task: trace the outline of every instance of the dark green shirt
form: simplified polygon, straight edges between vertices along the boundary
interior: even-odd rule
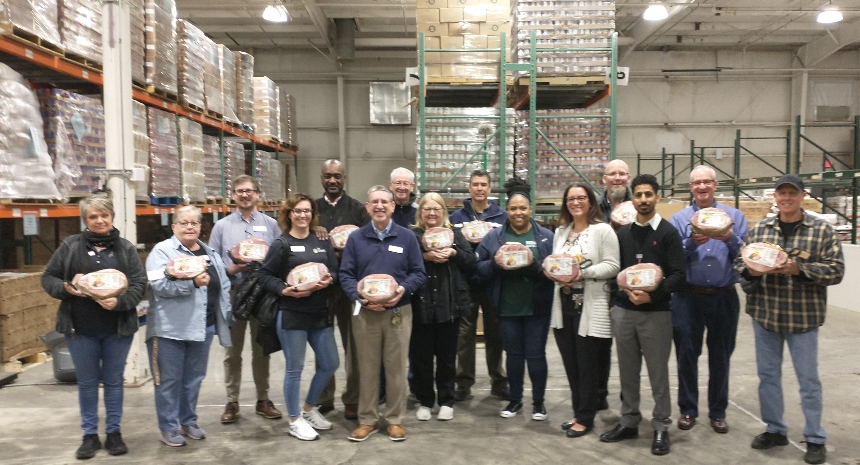
[[[531,316],[533,312],[532,296],[534,287],[531,280],[519,270],[501,271],[503,277],[499,307],[499,316]],[[528,247],[536,260],[539,255],[533,228],[523,234],[517,234],[508,226],[505,232],[505,242],[518,242]]]

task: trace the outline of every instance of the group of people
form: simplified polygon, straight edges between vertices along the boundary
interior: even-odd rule
[[[279,297],[275,331],[286,360],[283,388],[291,436],[311,441],[333,426],[323,415],[334,409],[334,374],[342,359],[345,370],[344,416],[359,423],[348,439],[359,443],[380,430],[380,404],[390,440],[406,440],[403,420],[410,391],[418,402],[417,420],[430,420],[437,405],[437,420],[453,420],[455,402],[468,398],[475,381],[475,337],[477,314],[482,313],[491,394],[509,402],[499,413],[509,419],[522,411],[526,368],[532,387],[532,420],[546,420],[545,394],[548,372],[545,348],[551,327],[569,383],[573,416],[560,425],[570,439],[585,436],[593,429],[597,412],[606,409],[613,337],[621,385],[620,423],[599,437],[605,443],[639,437],[641,364],[645,360],[654,401],[652,454],[669,454],[671,414],[669,359],[674,341],[677,358],[679,429],[693,429],[698,417],[698,360],[705,342],[709,350],[708,417],[713,431],[726,434],[730,358],[734,348],[740,307],[736,283],[747,293],[747,311],[753,319],[762,417],[768,428],[751,443],[756,450],[787,444],[781,385],[782,346],[787,343],[800,383],[808,463],[824,463],[826,434],[821,426],[821,386],[817,371],[817,333],[826,312],[826,286],[840,282],[845,271],[840,242],[830,225],[800,208],[806,192],[800,177],[786,174],[775,183],[778,214],[749,229],[740,211],[715,201],[716,172],[704,165],[690,172],[691,205],[665,220],[656,212],[660,188],[654,175],[641,174],[632,179],[623,160],[608,162],[603,179],[606,188],[600,197],[588,183],[574,183],[566,188],[554,233],[533,219],[531,186],[517,177],[507,181],[505,209],[490,199],[490,173],[478,169],[470,175],[469,198],[449,217],[445,198],[431,192],[416,200],[412,171],[395,168],[388,184],[369,188],[366,204],[346,195],[344,163],[327,159],[322,168],[323,198],[294,193],[283,203],[276,220],[255,210],[260,188],[254,177],[240,176],[232,182],[236,211],[216,222],[207,244],[200,240],[202,213],[194,206],[179,207],[173,216],[173,236],[155,246],[143,267],[134,248],[112,225],[113,207],[105,195],[93,195],[80,203],[85,232],[67,238],[51,259],[42,278],[46,292],[61,300],[56,329],[65,334],[78,376],[83,440],[76,457],[90,458],[102,447],[98,434],[98,384],[104,382],[107,434],[104,446],[112,456],[128,452],[120,434],[123,365],[137,327],[135,307],[150,284],[150,306],[146,333],[161,442],[173,447],[207,437],[198,424],[196,405],[213,335],[226,347],[224,360],[227,403],[220,420],[225,424],[237,421],[243,345],[248,328],[251,334],[253,375],[257,391],[256,413],[272,420],[282,416],[268,396],[269,357],[258,343],[260,325],[232,318],[230,294],[251,269],[230,259],[231,247],[252,236],[271,245],[258,273],[263,288]],[[72,276],[108,268],[124,272],[129,288],[117,298],[89,300],[70,284]],[[739,255],[744,245],[756,242],[779,244],[791,258],[767,274],[748,268]],[[664,277],[652,292],[617,288],[617,273],[641,262],[659,265]],[[720,208],[734,221],[731,229],[716,238],[692,231],[691,216],[703,208]],[[398,284],[387,302],[368,301],[359,291],[360,280],[374,274],[388,274]],[[196,255],[207,258],[208,268],[193,279],[176,279],[164,271],[171,258]],[[576,257],[579,267],[572,280],[562,281],[542,269],[542,260],[555,253]],[[534,260],[516,270],[500,266],[495,257],[501,246],[515,242],[529,249]],[[329,270],[311,289],[288,284],[286,277],[296,267],[315,262]],[[450,246],[435,250],[421,245],[426,230],[450,227],[454,238]],[[302,404],[299,394],[306,346],[310,345],[318,365]],[[627,226],[610,226],[610,210],[629,199],[636,210],[635,220]],[[478,244],[467,241],[460,228],[478,219],[494,226]],[[357,225],[342,251],[333,249],[327,233],[341,225]],[[338,324],[344,355],[339,358],[333,328]]]

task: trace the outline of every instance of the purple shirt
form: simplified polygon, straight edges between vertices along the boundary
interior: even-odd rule
[[[733,223],[732,229],[735,235],[724,242],[713,238],[698,247],[691,239],[691,219],[694,213],[701,209],[695,203],[674,214],[669,221],[679,232],[682,240],[687,268],[686,275],[687,284],[699,287],[723,287],[738,282],[738,278],[733,268],[733,260],[737,257],[744,239],[747,233],[747,225],[745,217],[739,210],[715,202],[712,208],[718,208],[728,213]]]

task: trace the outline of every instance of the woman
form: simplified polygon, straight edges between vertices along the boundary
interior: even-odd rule
[[[112,202],[105,193],[91,195],[79,202],[81,218],[86,227],[83,232],[66,238],[53,254],[41,279],[42,286],[48,294],[61,301],[56,320],[56,330],[64,335],[74,364],[77,378],[81,425],[84,432],[83,441],[76,453],[77,459],[91,459],[102,446],[98,436],[98,409],[99,383],[103,383],[106,418],[106,434],[105,447],[110,455],[124,455],[128,450],[122,439],[120,426],[123,398],[123,376],[126,359],[138,326],[137,305],[145,292],[147,276],[134,244],[120,237],[117,229],[113,227],[114,211]],[[115,269],[125,273],[129,288],[122,294],[113,298],[94,300],[87,297],[70,284],[75,274],[86,274],[105,269]]]
[[[316,430],[329,430],[333,425],[321,415],[316,406],[320,396],[339,364],[332,322],[328,314],[327,294],[324,290],[336,279],[338,260],[328,240],[320,240],[311,230],[318,224],[317,203],[305,193],[292,194],[282,205],[278,216],[283,235],[272,244],[261,268],[259,280],[267,291],[280,295],[276,329],[286,360],[286,368],[283,386],[284,394],[290,420],[290,435],[305,441],[319,439]],[[285,281],[289,273],[297,266],[312,262],[323,263],[330,271],[310,290],[299,290],[294,286],[288,286]],[[313,350],[319,366],[311,382],[303,407],[299,407],[301,376],[305,360],[305,350],[308,343]]]
[[[545,348],[548,335],[552,300],[552,282],[542,273],[541,261],[552,252],[553,233],[537,224],[531,217],[530,194],[530,185],[517,177],[505,183],[508,200],[506,207],[508,218],[503,227],[493,229],[483,239],[477,250],[478,257],[477,268],[479,276],[489,281],[491,298],[497,313],[499,326],[506,355],[506,363],[511,398],[510,402],[500,413],[503,418],[514,417],[522,408],[524,376],[524,364],[527,364],[532,386],[533,408],[532,420],[546,420],[544,397],[548,373]],[[511,242],[518,242],[530,248],[535,261],[529,266],[514,270],[505,270],[496,265],[493,257],[502,245]]]
[[[613,228],[601,220],[602,215],[593,190],[586,183],[575,183],[566,189],[553,245],[553,253],[571,255],[577,258],[582,267],[580,273],[570,282],[556,283],[553,295],[551,326],[563,361],[570,388],[574,418],[561,424],[568,437],[573,438],[584,436],[592,429],[599,402],[600,373],[609,367],[600,366],[609,356],[612,340],[609,312],[610,287],[607,282],[618,274],[620,259],[618,242]]]
[[[146,262],[152,291],[147,326],[147,345],[155,387],[155,402],[161,441],[168,446],[177,447],[187,445],[184,436],[194,440],[203,440],[207,433],[197,425],[196,407],[201,384],[205,377],[212,338],[217,333],[221,346],[231,346],[230,327],[233,322],[230,294],[231,285],[223,262],[219,255],[200,240],[202,213],[196,206],[183,206],[175,210],[172,226],[173,236],[155,245]],[[188,256],[204,257],[208,263],[207,269],[192,279],[176,279],[163,271],[171,259]]]
[[[454,387],[460,318],[470,315],[469,290],[465,275],[471,272],[475,265],[476,259],[469,243],[458,229],[454,229],[454,243],[449,247],[427,251],[422,246],[424,262],[427,278],[417,292],[412,296],[413,322],[410,344],[410,356],[412,375],[412,388],[420,405],[416,415],[419,420],[425,421],[431,419],[431,411],[435,401],[440,405],[437,420],[445,421],[453,419]],[[437,193],[429,193],[420,200],[413,229],[420,244],[426,229],[438,227],[450,227],[445,200]],[[436,396],[433,389],[434,356],[436,369]]]

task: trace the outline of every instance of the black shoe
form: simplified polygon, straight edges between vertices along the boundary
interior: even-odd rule
[[[104,445],[105,448],[110,455],[122,455],[127,453],[128,449],[126,445],[123,440],[120,432],[113,433],[108,433],[105,440]]]
[[[532,419],[536,421],[544,421],[547,417],[547,413],[543,403],[533,403],[533,412]]]
[[[804,461],[809,464],[823,464],[826,460],[826,449],[825,444],[811,443],[807,443],[807,450],[804,457]]]
[[[634,439],[638,438],[638,428],[628,428],[618,424],[615,428],[601,435],[599,439],[603,442],[612,443],[627,439]]]
[[[511,400],[509,388],[508,386],[504,386],[500,387],[491,389],[491,395],[498,397],[503,400],[507,401]]]
[[[670,452],[670,448],[669,435],[668,431],[654,431],[654,437],[651,448],[651,453],[655,455],[665,455]]]
[[[766,450],[776,446],[783,446],[788,445],[788,440],[786,435],[777,433],[765,432],[755,437],[751,444],[752,448],[760,450]]]
[[[523,406],[522,402],[515,402],[511,401],[500,413],[500,417],[507,418],[515,417],[518,412],[522,410]]]
[[[561,424],[561,428],[565,431],[570,430],[573,425],[576,424],[575,418],[573,421],[566,421]]]
[[[95,456],[96,451],[102,448],[101,442],[97,434],[88,434],[83,436],[82,444],[76,452],[76,458],[80,460],[89,459]]]
[[[333,403],[324,403],[326,404],[322,404],[318,405],[318,410],[320,414],[325,414],[334,410],[334,408],[335,408]]]
[[[571,438],[578,438],[586,435],[587,434],[592,431],[593,427],[593,425],[591,426],[587,426],[585,430],[579,431],[569,428],[566,432],[566,437]]]
[[[470,390],[465,388],[457,388],[454,393],[453,397],[456,402],[461,402],[467,399],[470,395]]]

